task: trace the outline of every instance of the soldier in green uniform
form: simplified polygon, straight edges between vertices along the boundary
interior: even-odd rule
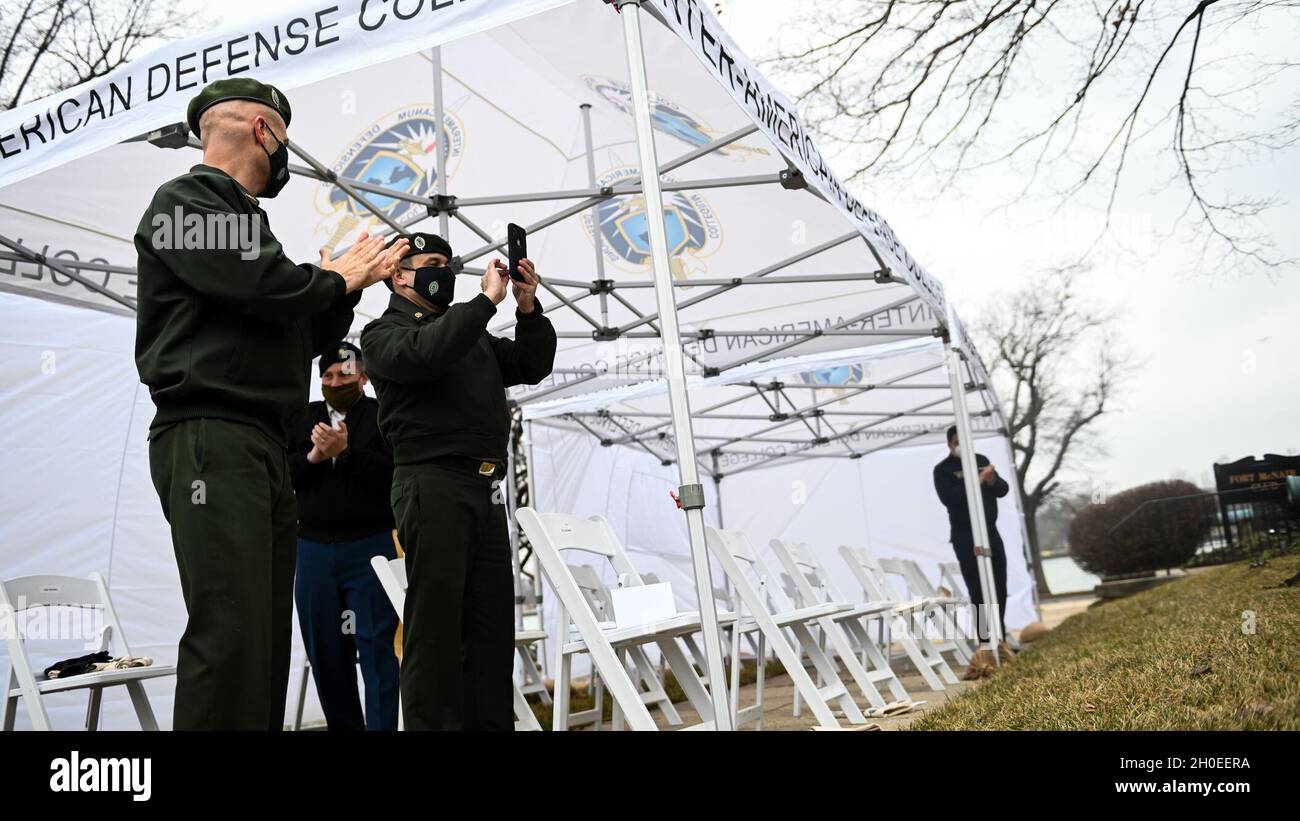
[[[538,281],[532,260],[522,259],[518,268],[525,281],[513,283],[517,321],[514,340],[491,336],[486,328],[507,292],[509,276],[500,260],[493,258],[479,284],[482,292],[470,300],[451,305],[456,278],[450,245],[438,235],[414,233],[401,267],[388,283],[394,291],[387,312],[366,326],[361,337],[363,356],[379,399],[379,429],[393,449],[394,469],[391,499],[408,576],[401,673],[401,700],[406,729],[513,729],[511,676],[513,664],[513,581],[503,491],[495,485],[503,477],[510,429],[505,389],[513,384],[537,384],[551,372],[558,338],[535,296]]]
[[[174,729],[281,729],[289,670],[297,517],[286,453],[293,424],[307,403],[311,360],[336,344],[349,329],[361,289],[393,274],[406,241],[385,250],[382,238],[364,237],[335,261],[322,251],[320,265],[291,263],[274,236],[258,198],[275,196],[287,182],[289,103],[278,89],[249,78],[219,80],[205,87],[188,105],[188,125],[203,142],[203,163],[158,188],[133,238],[138,254],[137,369],[157,408],[149,433],[150,472],[171,532],[188,619],[178,649]]]

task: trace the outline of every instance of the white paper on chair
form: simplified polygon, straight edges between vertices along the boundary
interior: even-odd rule
[[[621,628],[639,626],[676,615],[677,611],[670,583],[664,582],[654,584],[615,588],[610,592],[616,624]]]

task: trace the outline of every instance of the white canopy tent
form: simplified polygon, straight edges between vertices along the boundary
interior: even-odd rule
[[[530,251],[547,285],[542,300],[562,339],[555,370],[546,383],[512,393],[530,416],[562,433],[638,413],[642,427],[605,434],[676,464],[682,486],[694,486],[697,460],[716,476],[711,457],[752,458],[746,447],[796,447],[770,463],[819,462],[827,445],[847,456],[867,452],[852,437],[954,413],[935,390],[899,411],[878,397],[913,398],[911,379],[829,400],[816,384],[771,391],[743,383],[797,372],[790,367],[852,370],[870,362],[936,354],[944,327],[969,355],[938,282],[909,256],[884,220],[853,197],[821,159],[789,100],[764,80],[705,7],[666,0],[610,7],[594,0],[381,3],[353,0],[320,7],[303,1],[259,19],[170,44],[99,80],[0,115],[0,290],[4,319],[5,472],[24,479],[2,504],[0,574],[105,571],[114,592],[139,598],[118,608],[128,625],[143,621],[144,644],[166,659],[184,622],[166,532],[148,478],[143,435],[153,411],[130,362],[136,223],[154,187],[200,160],[181,122],[186,101],[208,80],[246,71],[289,92],[295,112],[289,133],[299,179],[266,206],[280,240],[295,259],[314,259],[316,248],[342,249],[362,231],[437,230],[449,238],[467,275],[502,247],[508,220],[528,227]],[[787,413],[733,443],[724,418],[698,419],[698,448],[692,444],[685,396],[698,411],[735,398],[734,414]],[[978,413],[996,409],[977,356],[966,356]],[[389,293],[377,287],[364,295],[352,333],[382,311]],[[704,573],[701,512],[690,512],[695,579]],[[514,306],[506,300],[492,331],[508,335]],[[810,434],[805,447],[772,441],[788,429]],[[467,276],[460,279],[462,300],[478,290]],[[941,367],[913,378],[943,382]],[[925,443],[934,433],[917,429],[908,442]],[[105,726],[123,718],[109,704]],[[640,177],[654,163],[662,176]],[[66,506],[69,497],[97,503]]]

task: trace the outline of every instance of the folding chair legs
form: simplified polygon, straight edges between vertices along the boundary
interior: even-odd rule
[[[790,626],[813,665],[821,682],[829,682],[828,686],[815,688],[824,706],[832,698],[851,724],[865,724],[866,720],[848,688],[839,677],[831,660],[820,647],[809,625],[801,623]],[[810,698],[805,698],[817,717],[817,705]],[[802,666],[798,664],[798,672],[807,675]]]
[[[21,691],[20,695],[7,698],[4,724],[6,732],[13,730],[18,698],[22,698],[26,703],[27,708],[34,730],[41,731],[50,731],[52,727],[39,692],[35,684],[34,678],[30,679],[25,675],[20,679],[12,666],[10,672],[8,690],[19,687]]]
[[[901,630],[896,640],[901,644],[912,663],[926,682],[928,687],[934,691],[943,691],[945,687],[944,681],[950,684],[958,684],[958,679],[922,630],[919,636],[914,636],[908,629]],[[943,681],[934,673],[934,668],[938,668]]]
[[[102,696],[102,687],[93,687],[89,689],[89,695],[85,725],[86,731],[95,731],[98,729]]]
[[[155,717],[141,681],[130,681],[125,685],[134,707],[141,725],[142,730],[149,731],[158,731],[158,726]]]
[[[571,685],[572,656],[561,652],[558,659],[553,700],[552,730],[557,731],[567,731],[569,727],[569,712],[571,697],[570,689]]]

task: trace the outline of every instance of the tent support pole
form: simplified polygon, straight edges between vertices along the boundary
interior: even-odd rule
[[[435,46],[430,51],[432,71],[435,125],[436,179],[437,194],[441,197],[447,195],[446,160],[446,148],[443,135],[444,121],[444,101],[443,78],[441,59],[441,46]],[[449,219],[447,211],[438,211],[439,236],[449,241]]]
[[[585,102],[580,105],[584,139],[584,150],[589,184],[593,189],[597,187],[590,114],[591,104]],[[603,256],[603,238],[599,222],[599,204],[593,204],[590,210],[593,229],[594,245],[597,279],[603,284],[606,280]],[[608,326],[608,299],[606,291],[602,285],[599,297],[602,328]]]
[[[958,438],[960,444],[963,478],[976,560],[979,572],[984,614],[977,614],[977,626],[979,616],[984,615],[988,623],[989,648],[993,655],[995,664],[1000,663],[998,642],[1002,639],[995,574],[992,567],[989,538],[979,483],[974,441],[967,404],[961,366],[960,351],[952,345],[951,334],[957,327],[951,305],[948,305],[947,330],[944,339]]]
[[[700,615],[713,716],[713,727],[718,730],[732,730],[732,725],[711,571],[705,540],[703,512],[703,492],[700,483],[685,380],[685,367],[668,255],[658,163],[649,111],[649,100],[640,25],[640,0],[618,0],[617,6],[622,22],[632,95],[638,151],[641,164],[659,317],[663,332],[663,348],[670,401],[673,412],[683,507],[687,520]]]

